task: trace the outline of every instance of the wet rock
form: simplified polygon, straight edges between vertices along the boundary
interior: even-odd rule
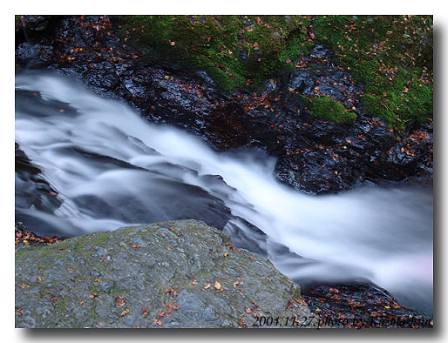
[[[305,70],[301,70],[294,73],[291,77],[290,83],[289,85],[292,89],[296,90],[300,93],[304,93],[307,94],[311,93],[313,88],[314,88],[314,82],[310,73],[311,72],[309,72]]]
[[[16,252],[16,327],[38,328],[123,327],[253,327],[256,315],[295,316],[301,323],[308,322],[307,326],[315,326],[316,321],[303,320],[312,315],[306,304],[301,301],[299,288],[281,274],[264,258],[234,247],[221,232],[200,222],[187,220],[161,223],[72,238],[44,247],[24,248]]]
[[[276,176],[284,182],[292,186],[305,192],[316,194],[339,191],[349,189],[355,180],[353,174],[353,168],[348,161],[330,149],[322,151],[308,151],[300,155],[280,157],[276,166]]]
[[[359,97],[362,93],[362,87],[355,84],[350,74],[340,68],[332,62],[332,57],[330,51],[318,43],[308,57],[304,57],[300,62],[301,67],[291,74],[288,86],[290,90],[309,96],[329,96],[343,103],[348,108],[357,107],[359,103]]]
[[[37,44],[33,43],[25,42],[19,45],[16,49],[16,57],[19,62],[27,65],[27,67],[41,67],[47,65],[52,58],[53,52],[53,47],[48,45]]]
[[[47,181],[42,175],[40,169],[33,164],[26,154],[22,151],[17,143],[15,145],[15,199],[16,221],[20,221],[27,222],[26,211],[31,208],[49,212],[51,213],[59,207],[62,203],[58,196],[57,192]]]
[[[247,145],[250,141],[253,134],[248,127],[248,122],[244,112],[239,104],[235,103],[227,103],[226,105],[216,108],[207,119],[207,126],[210,130],[206,134],[216,147],[223,150],[241,147]]]
[[[33,15],[27,15],[25,16],[20,16],[20,18],[19,25],[27,31],[30,32],[41,32],[47,29],[49,22],[49,16]]]
[[[310,55],[311,58],[318,59],[323,59],[329,57],[331,53],[330,52],[330,51],[323,46],[319,44],[316,44],[316,45],[313,49]]]
[[[408,175],[428,176],[432,175],[433,168],[432,139],[432,123],[423,127],[413,130],[402,140],[391,148],[387,153],[387,159],[385,162],[385,170],[388,171],[387,177],[400,180],[404,178]]]
[[[319,326],[324,327],[328,326],[332,327],[355,328],[429,328],[433,327],[433,323],[432,318],[402,306],[385,290],[370,284],[358,282],[350,284],[337,284],[311,285],[304,289],[304,297],[312,310],[318,312],[320,317]]]

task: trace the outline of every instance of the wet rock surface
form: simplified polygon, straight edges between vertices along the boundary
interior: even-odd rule
[[[19,145],[16,142],[15,147],[15,210],[16,222],[20,222],[26,218],[27,218],[27,210],[33,208],[51,213],[60,206],[62,202],[58,197],[58,193],[47,181],[42,175],[41,170],[33,164],[25,153],[21,150]]]
[[[394,328],[398,327],[403,328],[429,328],[433,327],[433,323],[432,319],[400,305],[394,298],[390,295],[386,291],[368,284],[360,283],[349,285],[344,284],[326,285],[318,285],[312,286],[306,289],[303,296],[308,305],[315,313],[319,315],[319,325],[323,327],[328,326],[333,327],[356,328]]]
[[[413,176],[432,178],[432,124],[421,126],[400,134],[387,128],[382,120],[364,114],[358,98],[363,92],[362,86],[354,83],[349,73],[335,65],[331,52],[321,45],[317,44],[310,55],[300,60],[295,71],[285,80],[268,80],[264,89],[254,93],[241,92],[234,94],[223,94],[204,72],[171,70],[155,65],[147,65],[138,51],[132,49],[116,35],[112,19],[102,16],[52,17],[52,30],[46,29],[42,35],[21,35],[20,32],[35,32],[33,24],[25,24],[26,30],[18,29],[17,39],[16,60],[19,70],[21,66],[39,68],[46,67],[70,76],[83,79],[93,89],[102,94],[123,99],[140,110],[143,115],[153,122],[170,124],[185,129],[198,135],[218,150],[249,148],[260,148],[279,158],[275,173],[279,180],[297,189],[312,193],[326,193],[349,189],[359,182],[388,180],[401,181]],[[303,96],[330,96],[356,112],[359,118],[352,124],[338,124],[312,117]],[[24,21],[42,21],[42,25],[49,19],[25,17]]]
[[[77,237],[43,247],[24,247],[16,251],[16,327],[50,328],[103,327],[252,327],[256,321],[256,316],[295,316],[298,322],[306,323],[309,328],[317,324],[309,319],[311,312],[301,298],[299,288],[281,274],[264,258],[234,247],[221,232],[200,222],[187,220],[167,222]]]

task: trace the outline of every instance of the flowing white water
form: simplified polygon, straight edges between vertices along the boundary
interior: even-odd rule
[[[259,156],[253,152],[231,156],[214,152],[198,139],[174,128],[157,126],[147,122],[127,106],[119,102],[94,95],[75,82],[44,74],[18,75],[16,82],[16,89],[40,93],[34,96],[40,100],[26,102],[27,96],[18,96],[16,114],[16,141],[33,162],[42,169],[45,178],[59,193],[64,203],[52,214],[32,208],[26,213],[59,228],[62,233],[69,234],[114,229],[131,223],[184,217],[196,211],[215,221],[224,216],[218,204],[222,203],[232,211],[226,230],[231,234],[236,234],[237,229],[258,244],[281,271],[293,279],[351,280],[368,279],[414,305],[430,311],[432,302],[433,259],[432,250],[432,190],[417,188],[390,188],[366,187],[334,195],[313,197],[293,190],[277,182],[273,176],[274,159]],[[241,218],[257,227],[268,236],[263,241]],[[219,175],[222,179],[211,178],[206,175]],[[288,247],[292,255],[278,246]]]

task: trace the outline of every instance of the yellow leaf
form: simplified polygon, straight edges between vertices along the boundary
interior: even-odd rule
[[[222,287],[219,281],[215,281],[214,286],[215,289],[217,290],[221,290],[222,288]]]

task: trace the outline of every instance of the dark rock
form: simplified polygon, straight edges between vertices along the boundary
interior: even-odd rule
[[[306,57],[301,60],[301,67],[291,74],[288,86],[290,89],[302,94],[309,96],[329,96],[343,103],[346,107],[350,109],[354,106],[358,106],[359,102],[359,97],[362,92],[362,87],[355,84],[349,73],[346,72],[333,63],[331,54],[329,50],[318,44],[314,48],[309,57]]]
[[[310,55],[311,58],[323,59],[329,57],[330,55],[330,51],[323,46],[319,44],[317,44],[313,49]]]
[[[27,15],[25,16],[21,16],[19,25],[27,31],[32,32],[41,32],[47,29],[47,27],[49,23],[49,16],[33,15]]]
[[[310,285],[304,289],[304,298],[307,302],[312,310],[317,312],[320,316],[319,326],[325,327],[364,328],[429,328],[433,327],[433,322],[431,318],[416,312],[411,309],[402,306],[385,290],[370,284],[359,282],[351,284],[340,284]]]
[[[41,174],[41,170],[32,163],[26,154],[22,151],[17,143],[15,145],[15,195],[16,221],[22,221],[26,223],[26,219],[24,215],[28,209],[33,208],[51,213],[60,206],[62,202],[58,197],[58,193],[47,181]]]
[[[330,148],[323,151],[310,151],[306,152],[301,155],[289,156],[284,156],[280,157],[276,166],[276,176],[285,183],[293,185],[296,188],[306,192],[318,194],[349,189],[356,179],[352,174],[354,167],[350,165],[347,160],[336,154]]]
[[[40,67],[44,66],[48,64],[52,58],[53,52],[53,46],[32,43],[24,42],[19,45],[16,49],[16,57],[19,62],[27,65],[27,67]]]

